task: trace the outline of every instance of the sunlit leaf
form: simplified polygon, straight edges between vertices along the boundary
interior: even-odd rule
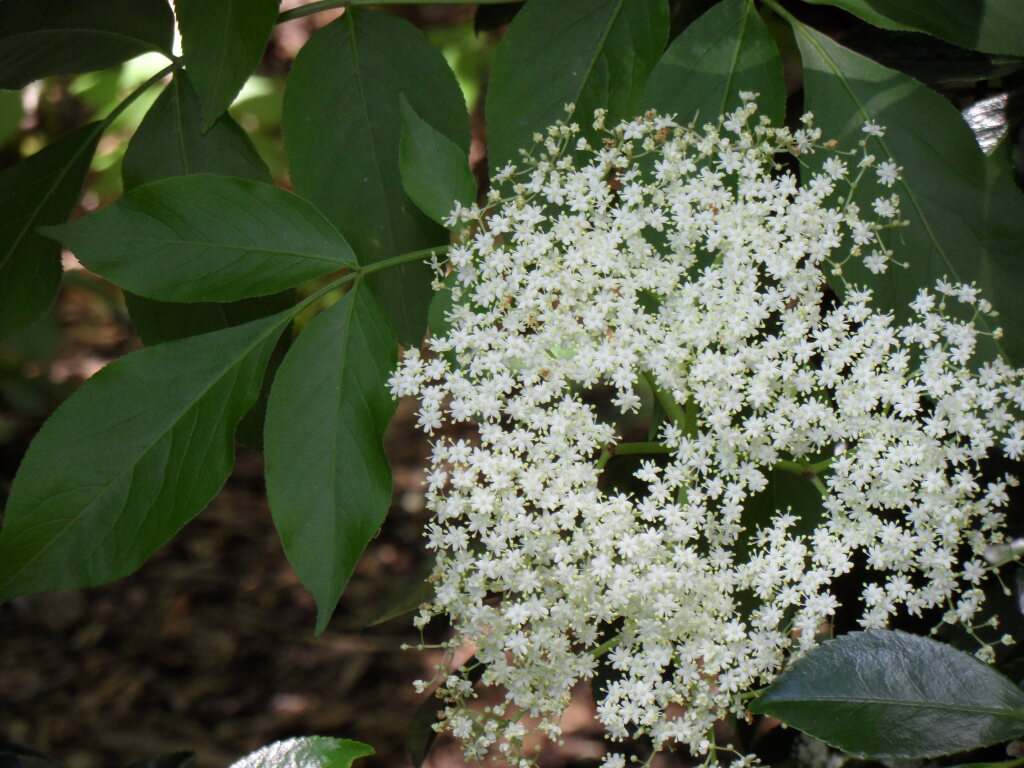
[[[230,768],[350,768],[354,760],[374,754],[373,748],[365,744],[351,740],[316,736],[295,738],[277,742],[262,748],[231,765]]]

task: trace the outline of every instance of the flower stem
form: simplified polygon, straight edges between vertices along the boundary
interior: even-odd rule
[[[617,644],[621,639],[621,634],[617,634],[590,650],[589,654],[597,658],[601,657]]]
[[[136,100],[151,87],[183,66],[183,62],[179,59],[175,59],[165,67],[153,75],[140,85],[106,115],[100,126],[100,131],[105,130]]]
[[[650,375],[645,372],[641,374],[655,395],[659,403],[666,414],[676,426],[686,434],[690,434],[691,421],[695,428],[695,414],[689,414],[677,403],[672,394],[658,387]]]
[[[612,444],[606,447],[601,453],[597,463],[597,469],[602,470],[611,458],[618,455],[655,454],[662,454],[671,452],[672,449],[659,442],[624,442],[626,443]]]
[[[446,252],[450,246],[442,245],[403,254],[366,265],[354,267],[346,274],[322,287],[293,307],[290,311],[297,314],[328,293],[350,282],[357,280],[366,275],[392,267],[426,258],[432,255]]]

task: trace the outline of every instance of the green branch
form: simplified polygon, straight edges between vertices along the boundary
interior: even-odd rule
[[[607,446],[601,453],[596,466],[599,471],[603,469],[611,458],[618,455],[657,454],[661,454],[670,453],[672,449],[659,442],[627,442]]]
[[[447,252],[450,246],[442,245],[410,252],[362,266],[355,267],[344,275],[322,287],[296,305],[290,310],[294,316],[314,303],[325,295],[348,283],[356,280],[366,275],[392,267],[411,262],[425,259],[433,255]]]

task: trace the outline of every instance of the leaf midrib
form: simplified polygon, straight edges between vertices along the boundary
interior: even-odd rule
[[[292,319],[293,310],[288,310],[281,315],[279,322],[273,324],[251,344],[236,358],[228,363],[197,395],[170,417],[168,426],[149,442],[141,452],[106,483],[83,486],[100,489],[92,500],[73,516],[66,518],[67,522],[56,535],[8,577],[0,586],[5,588],[80,522],[107,493],[108,489],[117,484],[126,473],[133,471],[144,458],[173,431],[187,413],[233,370],[239,366],[255,349],[265,342],[276,331],[282,330],[284,325]],[[117,517],[123,515],[123,508]],[[89,554],[90,558],[95,548]]]
[[[853,696],[839,697],[821,697],[807,696],[799,699],[789,699],[773,698],[765,703],[771,704],[796,705],[816,703],[853,704],[867,704],[914,709],[930,709],[951,712],[967,712],[999,716],[1024,721],[1024,712],[1006,708],[989,707],[978,705],[965,705],[915,700],[889,699],[874,697],[857,697]]]
[[[201,241],[187,240],[165,240],[156,238],[136,237],[119,237],[117,242],[128,244],[144,244],[168,246],[183,246],[209,248],[231,251],[241,251],[269,255],[282,255],[296,258],[300,260],[320,261],[339,267],[354,267],[358,265],[350,261],[340,261],[325,255],[279,249]],[[108,242],[105,238],[80,233],[73,236],[81,239]],[[117,259],[115,263],[123,263],[122,259]]]
[[[68,162],[64,164],[51,185],[27,218],[25,224],[12,241],[11,245],[0,260],[0,271],[4,268],[12,257],[23,239],[30,230],[45,205],[53,196],[55,191],[78,161],[80,156],[87,146],[91,145],[103,127],[102,121],[94,124],[93,133],[75,151]],[[45,148],[39,152],[45,151]],[[31,158],[27,158],[24,162]]]

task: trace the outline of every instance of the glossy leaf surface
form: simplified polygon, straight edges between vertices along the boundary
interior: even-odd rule
[[[202,109],[204,130],[212,126],[235,98],[242,86],[259,63],[277,18],[279,0],[176,0],[175,8],[182,37],[183,56],[189,77],[195,87]]]
[[[88,216],[45,232],[63,241],[86,266],[126,289],[151,298],[169,301],[233,301],[277,292],[356,263],[346,240],[308,202],[289,192],[267,184],[208,174],[168,178],[135,188],[118,201]]]
[[[476,185],[465,151],[420,117],[402,95],[401,102],[402,133],[400,144],[400,171],[404,190],[417,206],[433,220],[443,225],[457,202],[466,208],[475,202]]]
[[[863,137],[862,126],[869,119],[885,127],[885,137],[869,140],[868,149],[880,159],[891,157],[902,169],[903,179],[890,190],[899,194],[903,218],[910,224],[889,237],[896,261],[910,263],[907,269],[892,264],[884,275],[874,277],[854,258],[844,268],[847,280],[871,286],[878,302],[905,318],[916,293],[944,276],[955,282],[976,282],[1001,315],[996,322],[984,317],[977,322],[991,331],[997,323],[1007,331],[998,347],[1012,362],[1024,363],[1024,302],[1019,302],[1018,279],[1024,260],[1019,246],[1024,239],[1020,192],[997,180],[1004,193],[990,196],[987,164],[970,130],[958,112],[944,98],[906,76],[886,68],[843,47],[807,26],[797,25],[796,34],[803,60],[805,83],[805,107],[812,112],[826,139],[836,139],[843,148],[852,148]],[[882,189],[876,183],[862,183],[853,199],[867,212]]]
[[[848,753],[878,758],[923,758],[949,754],[1012,739],[1024,732],[1024,692],[998,672],[969,655],[928,638],[896,631],[855,632],[826,642],[799,659],[750,706],[752,712],[770,715]]]
[[[94,375],[48,420],[31,445],[15,479],[0,533],[0,600],[37,591],[76,588],[104,583],[131,573],[209,502],[225,481],[233,464],[235,426],[256,400],[267,361],[290,316],[282,314],[237,327],[138,351],[118,360]]]
[[[785,89],[781,59],[773,38],[750,0],[725,0],[710,9],[674,40],[650,75],[641,102],[641,109],[653,108],[662,113],[676,114],[678,123],[687,124],[696,117],[698,126],[740,106],[739,91],[758,93],[759,114],[768,114],[775,124],[781,124],[785,115]]]
[[[148,51],[171,52],[174,18],[167,0],[4,0],[0,4],[0,88],[17,89],[34,80],[54,74],[77,73],[107,68]]]
[[[397,349],[386,318],[367,286],[360,281],[339,301],[316,317],[300,334],[282,364],[270,392],[265,431],[266,481],[271,510],[287,556],[304,584],[312,592],[318,607],[317,632],[324,629],[366,544],[376,534],[387,513],[391,497],[391,476],[382,437],[396,406],[385,384],[397,360]]]
[[[487,94],[488,150],[490,168],[494,173],[509,161],[518,162],[518,149],[531,149],[534,134],[567,117],[563,106],[569,102],[577,107],[573,117],[584,129],[584,135],[595,135],[590,127],[595,108],[607,108],[609,124],[632,116],[638,107],[645,80],[661,55],[667,41],[669,24],[667,0],[532,0],[518,13],[498,48]]]
[[[60,245],[37,233],[37,227],[64,222],[77,202],[100,135],[99,123],[93,123],[74,131],[0,174],[0,209],[4,210],[0,222],[0,339],[29,324],[45,312],[53,301],[59,287],[62,273]]]
[[[230,768],[350,768],[354,760],[374,754],[373,748],[365,744],[353,740],[314,736],[307,736],[280,741],[262,748],[231,765]]]
[[[447,233],[418,209],[403,191],[399,169],[399,145],[402,125],[398,97],[404,93],[415,112],[464,151],[469,151],[468,123],[463,97],[454,76],[439,52],[411,24],[399,18],[361,9],[348,9],[343,16],[317,32],[298,54],[288,80],[282,124],[295,189],[326,215],[348,239],[362,264],[448,242]],[[419,343],[423,335],[430,296],[430,269],[420,262],[391,269],[372,277],[371,283],[399,337],[404,343]]]

